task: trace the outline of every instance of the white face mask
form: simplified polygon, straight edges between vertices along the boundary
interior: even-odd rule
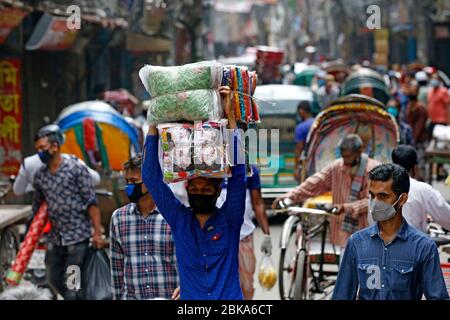
[[[376,199],[369,198],[369,212],[372,216],[374,221],[377,222],[387,221],[388,220],[395,216],[399,208],[395,209],[395,205],[397,204],[401,197],[401,194],[394,204],[388,204],[382,201],[380,201]]]
[[[438,79],[431,79],[430,81],[430,85],[435,88],[438,87],[439,87],[440,83]]]

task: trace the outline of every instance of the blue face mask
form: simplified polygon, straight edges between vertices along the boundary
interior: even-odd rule
[[[125,187],[125,191],[128,197],[131,202],[135,203],[147,193],[144,194],[142,191],[142,182],[138,183],[132,184],[127,184]]]
[[[398,113],[398,108],[397,108],[393,106],[389,106],[388,109],[388,111],[392,116],[397,117],[399,112]]]
[[[38,155],[40,159],[44,164],[48,164],[50,161],[52,157],[52,155],[50,154],[48,149],[43,151],[38,152]]]

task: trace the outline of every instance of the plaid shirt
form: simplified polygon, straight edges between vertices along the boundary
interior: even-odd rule
[[[46,201],[48,205],[48,212],[52,227],[50,237],[52,243],[59,246],[67,246],[76,244],[90,238],[92,231],[91,222],[87,210],[91,205],[98,205],[91,177],[87,169],[75,159],[62,157],[62,162],[55,174],[52,174],[46,165],[43,165],[36,174],[33,186],[35,190],[33,204],[33,212],[36,213],[42,201]]]
[[[115,300],[143,300],[157,298],[163,298],[170,299],[174,290],[178,287],[178,278],[174,244],[169,226],[159,212],[155,211],[144,219],[138,211],[136,204],[131,203],[114,211],[111,221],[110,231],[111,243],[110,247],[111,257],[113,296]]]

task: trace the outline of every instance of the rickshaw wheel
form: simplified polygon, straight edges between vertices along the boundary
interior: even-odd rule
[[[294,300],[294,293],[296,273],[297,269],[296,264],[297,260],[296,253],[296,236],[295,232],[296,228],[295,225],[291,230],[289,237],[288,244],[286,248],[281,249],[280,257],[278,274],[278,278],[279,292],[281,300]]]
[[[301,249],[298,254],[297,261],[297,267],[295,283],[294,290],[294,300],[307,300],[307,283],[308,279],[307,274],[308,268],[306,251]]]
[[[17,253],[19,249],[19,235],[17,231],[14,226],[9,226],[2,231],[0,237],[0,274],[1,278],[0,285],[0,293],[5,288],[6,284],[5,280],[8,272],[10,268],[16,257]]]

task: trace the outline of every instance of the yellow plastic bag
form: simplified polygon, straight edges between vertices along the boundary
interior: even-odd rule
[[[265,255],[264,256],[260,266],[259,271],[258,277],[260,285],[265,289],[269,290],[273,288],[276,283],[277,279],[277,273],[269,256]]]

